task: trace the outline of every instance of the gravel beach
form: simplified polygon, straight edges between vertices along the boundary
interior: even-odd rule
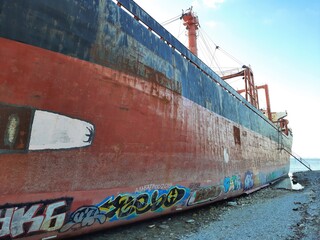
[[[232,239],[277,239],[296,240],[300,239],[311,240],[320,240],[320,171],[294,173],[293,179],[304,187],[302,190],[291,190],[284,186],[284,182],[270,186],[254,193],[203,207],[173,215],[169,215],[164,217],[104,231],[75,238],[79,240],[96,240],[115,239],[138,240],[160,239],[193,240]]]

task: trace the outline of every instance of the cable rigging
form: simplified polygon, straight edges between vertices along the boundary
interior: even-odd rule
[[[202,35],[203,37],[203,41],[207,41],[205,40],[208,39],[215,47],[215,51],[218,50],[219,50],[241,66],[244,65],[243,62],[242,62],[235,57],[231,54],[229,53],[214,42],[206,32],[207,31],[205,31],[201,28],[199,28],[199,32],[201,32],[201,37]],[[206,38],[204,38],[204,34],[206,35],[205,36]],[[204,33],[203,35],[202,32]]]
[[[167,20],[160,24],[163,26],[167,25],[171,23],[180,19],[181,19],[181,14],[180,14],[177,16]]]
[[[201,49],[202,54],[207,60],[208,65],[214,68],[214,64],[222,76],[224,76],[226,71],[223,71],[218,60],[216,56],[216,54],[218,50],[226,56],[241,66],[246,65],[241,61],[239,60],[231,54],[229,53],[214,42],[210,37],[208,33],[202,29],[199,24],[198,35],[200,41],[199,42],[199,46]],[[182,15],[180,14],[176,16],[161,23],[163,27],[164,26],[167,25],[181,19]],[[182,32],[180,34],[181,26],[180,24],[179,27],[179,33],[177,37],[178,38],[181,36]],[[230,72],[230,67],[229,70]]]

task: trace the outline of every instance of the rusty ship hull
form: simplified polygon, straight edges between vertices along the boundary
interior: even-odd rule
[[[286,175],[289,169],[289,153],[280,149],[291,150],[292,138],[291,133],[285,134],[265,116],[248,102],[132,1],[87,1],[83,0],[57,1],[10,1],[0,2],[0,165],[0,239],[49,239],[69,237],[175,212],[225,199],[258,189]]]

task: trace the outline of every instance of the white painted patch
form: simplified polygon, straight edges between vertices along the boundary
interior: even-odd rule
[[[63,149],[83,147],[91,145],[93,139],[94,131],[94,126],[87,122],[78,119],[74,119],[69,117],[58,114],[45,111],[36,110],[34,115],[29,146],[29,150],[59,149]]]
[[[229,158],[228,149],[226,148],[224,148],[224,160],[227,164],[229,162]]]

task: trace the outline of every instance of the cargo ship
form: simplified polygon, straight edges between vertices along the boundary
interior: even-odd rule
[[[192,11],[185,12],[182,17],[190,36],[190,50],[182,44],[132,0],[54,0],[2,0],[0,4],[0,104],[0,239],[50,239],[71,237],[188,209],[254,191],[275,181],[288,173],[292,139],[292,134],[284,114],[272,113],[269,106],[264,112],[259,109],[257,94],[259,88],[267,90],[267,86],[255,86],[251,69],[245,66],[242,71],[226,76],[219,76],[196,56],[195,33],[198,26],[197,18]],[[241,75],[245,82],[245,89],[237,92],[224,80]]]

